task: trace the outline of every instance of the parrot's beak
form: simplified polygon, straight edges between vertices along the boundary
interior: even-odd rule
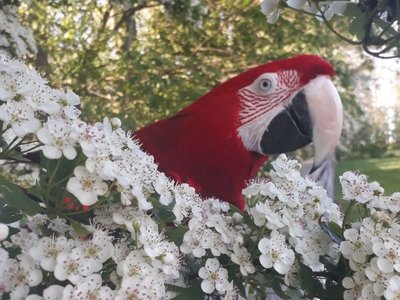
[[[303,147],[313,141],[315,151],[314,156],[314,162],[310,173],[322,165],[325,160],[333,153],[339,140],[342,128],[343,112],[341,101],[337,91],[329,77],[325,76],[321,76],[313,80],[299,92],[295,96],[285,108],[272,119],[260,142],[260,147],[263,153],[267,155],[284,153],[296,150]]]

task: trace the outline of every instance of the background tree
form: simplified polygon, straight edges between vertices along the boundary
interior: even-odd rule
[[[359,118],[363,106],[356,97],[356,93],[365,89],[364,83],[372,64],[361,52],[353,51],[350,59],[347,44],[329,34],[329,30],[313,17],[306,17],[293,11],[286,11],[277,25],[268,25],[257,1],[229,1],[139,1],[33,1],[22,5],[20,10],[28,27],[32,28],[38,43],[38,54],[33,62],[50,80],[55,86],[70,88],[79,94],[83,101],[82,107],[84,117],[88,120],[97,120],[102,116],[111,114],[120,117],[125,125],[133,130],[153,121],[171,115],[209,90],[220,82],[252,66],[299,53],[314,53],[324,56],[334,64],[337,72],[336,84],[341,87],[340,92],[344,102],[348,123],[365,124],[369,120]],[[356,126],[346,126],[344,138],[350,140]],[[352,150],[348,141],[342,140],[347,152]]]

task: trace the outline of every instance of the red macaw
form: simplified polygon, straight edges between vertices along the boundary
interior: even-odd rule
[[[141,143],[144,150],[154,156],[160,170],[178,182],[191,184],[203,197],[216,197],[233,204],[242,210],[246,207],[241,191],[250,179],[254,177],[269,155],[293,151],[313,142],[315,151],[313,170],[318,168],[333,151],[338,141],[342,126],[342,105],[338,94],[331,80],[334,74],[333,66],[325,60],[315,55],[299,55],[294,57],[271,62],[251,69],[221,84],[172,117],[151,124],[136,132],[135,136]]]

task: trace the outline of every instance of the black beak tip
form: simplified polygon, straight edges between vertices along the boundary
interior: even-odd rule
[[[273,118],[263,135],[260,143],[260,147],[263,154],[270,155],[290,152],[301,148],[312,142],[312,131],[311,118],[309,114],[304,92],[299,92],[292,100],[290,105]]]

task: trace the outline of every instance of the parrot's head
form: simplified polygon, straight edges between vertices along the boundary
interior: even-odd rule
[[[279,60],[253,68],[228,81],[221,86],[224,91],[230,90],[234,91],[237,104],[237,131],[246,149],[266,156],[293,151],[313,142],[315,152],[313,169],[318,168],[333,152],[338,142],[342,127],[342,105],[337,91],[331,80],[334,74],[334,70],[331,64],[318,56],[312,55],[299,55],[292,58]]]
[[[315,149],[315,156],[313,169],[317,169],[334,150],[340,135],[342,124],[342,108],[339,96],[331,80],[334,73],[332,65],[320,57],[313,55],[300,55],[295,57],[271,62],[251,69],[223,83],[204,95],[174,116],[151,124],[136,132],[135,136],[141,141],[143,149],[153,155],[161,170],[179,182],[187,182],[205,197],[217,197],[244,209],[245,205],[242,190],[250,179],[254,177],[269,155],[293,151],[313,142]]]

